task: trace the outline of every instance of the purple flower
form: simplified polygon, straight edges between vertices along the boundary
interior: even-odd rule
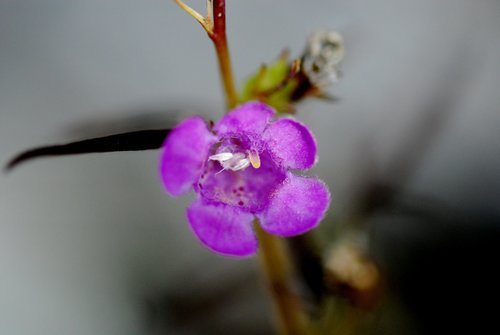
[[[269,233],[285,237],[301,234],[317,226],[324,215],[329,204],[330,197],[326,184],[315,178],[297,176],[288,170],[305,170],[313,166],[316,159],[316,145],[313,135],[306,126],[290,118],[282,118],[272,122],[274,110],[262,103],[249,101],[225,115],[211,130],[202,118],[197,116],[186,119],[173,130],[165,141],[161,158],[161,176],[167,192],[173,196],[180,196],[193,188],[198,195],[187,210],[187,216],[192,229],[201,242],[214,251],[225,255],[247,256],[256,252],[258,245],[252,226],[254,217],[258,218],[263,229]]]

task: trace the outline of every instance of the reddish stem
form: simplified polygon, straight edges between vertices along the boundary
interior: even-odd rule
[[[225,4],[225,0],[213,0],[213,11],[214,31],[214,35],[220,35],[225,37],[226,33],[226,21]]]
[[[226,101],[228,109],[231,109],[237,105],[237,95],[234,83],[226,33],[226,23],[225,0],[213,0],[212,4],[213,12],[213,31],[209,35],[213,42],[216,50],[219,67],[226,97]]]

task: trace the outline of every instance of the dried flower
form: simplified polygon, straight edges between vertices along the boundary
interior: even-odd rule
[[[329,86],[333,83],[338,81],[339,75],[338,67],[344,56],[344,44],[342,36],[338,33],[333,31],[317,31],[309,37],[306,49],[302,57],[302,70],[313,84],[319,88],[324,88]]]
[[[338,33],[333,31],[317,31],[310,36],[305,49],[300,58],[290,61],[288,51],[283,51],[277,60],[268,65],[262,65],[259,70],[247,78],[240,93],[239,102],[258,100],[272,106],[280,113],[295,114],[295,103],[311,97],[320,98],[335,102],[337,98],[329,94],[328,90],[332,84],[338,81],[341,75],[339,68],[345,52],[343,37]]]
[[[297,76],[298,84],[291,96],[291,101],[299,101],[307,97],[318,97],[334,101],[337,99],[328,94],[327,90],[331,85],[339,80],[340,74],[339,67],[341,62],[344,57],[345,50],[343,38],[339,33],[332,31],[317,31],[309,37],[308,42],[301,58],[301,69]]]
[[[317,226],[325,213],[330,199],[328,190],[324,183],[315,178],[294,175],[289,169],[306,170],[313,166],[316,160],[316,144],[312,134],[306,126],[290,118],[283,118],[270,122],[275,112],[271,107],[259,102],[249,102],[238,107],[226,115],[210,130],[203,118],[195,116],[185,120],[173,130],[164,143],[161,159],[161,176],[167,192],[173,196],[180,196],[194,188],[197,197],[187,210],[188,220],[194,232],[203,244],[217,253],[235,256],[247,256],[256,253],[258,243],[252,225],[254,217],[258,218],[263,229],[269,233],[280,236],[292,236],[301,234]]]

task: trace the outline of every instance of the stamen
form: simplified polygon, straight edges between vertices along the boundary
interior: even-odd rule
[[[236,171],[244,169],[250,165],[250,161],[246,158],[239,160],[232,168],[231,166],[231,170]]]
[[[215,160],[220,162],[224,162],[230,160],[233,156],[233,154],[229,152],[225,152],[217,154],[210,156],[209,155],[209,160]]]
[[[225,170],[229,170],[236,171],[241,170],[246,168],[250,165],[250,161],[244,153],[239,153],[223,152],[211,156],[207,159],[211,160],[218,161],[222,167],[222,170],[216,173],[216,175],[220,173]]]
[[[261,164],[260,163],[260,158],[257,151],[253,150],[246,153],[247,154],[239,152],[235,153],[227,152],[223,152],[213,155],[209,156],[208,160],[218,161],[222,167],[222,170],[218,171],[216,175],[220,173],[225,170],[239,171],[244,169],[251,165],[255,168],[259,168]]]
[[[255,150],[250,150],[248,153],[248,158],[253,168],[257,169],[260,168],[261,164],[260,158],[258,152]]]

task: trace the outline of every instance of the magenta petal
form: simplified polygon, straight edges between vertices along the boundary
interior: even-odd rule
[[[241,105],[226,115],[219,121],[215,127],[215,130],[219,136],[223,136],[243,133],[253,135],[259,135],[263,132],[272,116],[274,115],[274,110],[270,107],[260,102],[253,101]]]
[[[198,198],[190,206],[187,210],[188,220],[194,232],[201,242],[210,249],[221,254],[242,257],[251,255],[255,253],[258,245],[257,240],[252,228],[253,215],[249,213],[242,211],[235,207],[219,203],[207,203]]]
[[[263,139],[267,144],[268,148],[276,158],[280,160],[285,167],[295,169],[308,169],[314,165],[316,158],[316,142],[310,130],[304,125],[292,119],[280,119],[271,124],[265,131],[263,135]]]
[[[312,229],[317,226],[327,210],[330,200],[330,194],[325,184],[321,181],[315,178],[302,177],[289,174],[288,178],[272,197],[267,210],[259,216],[263,229],[272,234],[287,237],[301,234]]]
[[[160,169],[161,177],[166,189],[171,195],[176,196],[182,195],[190,190],[192,185],[201,174],[204,164],[207,160],[210,147],[216,140],[215,136],[208,130],[205,121],[200,117],[196,116],[186,119],[174,128],[164,143],[161,156]]]

